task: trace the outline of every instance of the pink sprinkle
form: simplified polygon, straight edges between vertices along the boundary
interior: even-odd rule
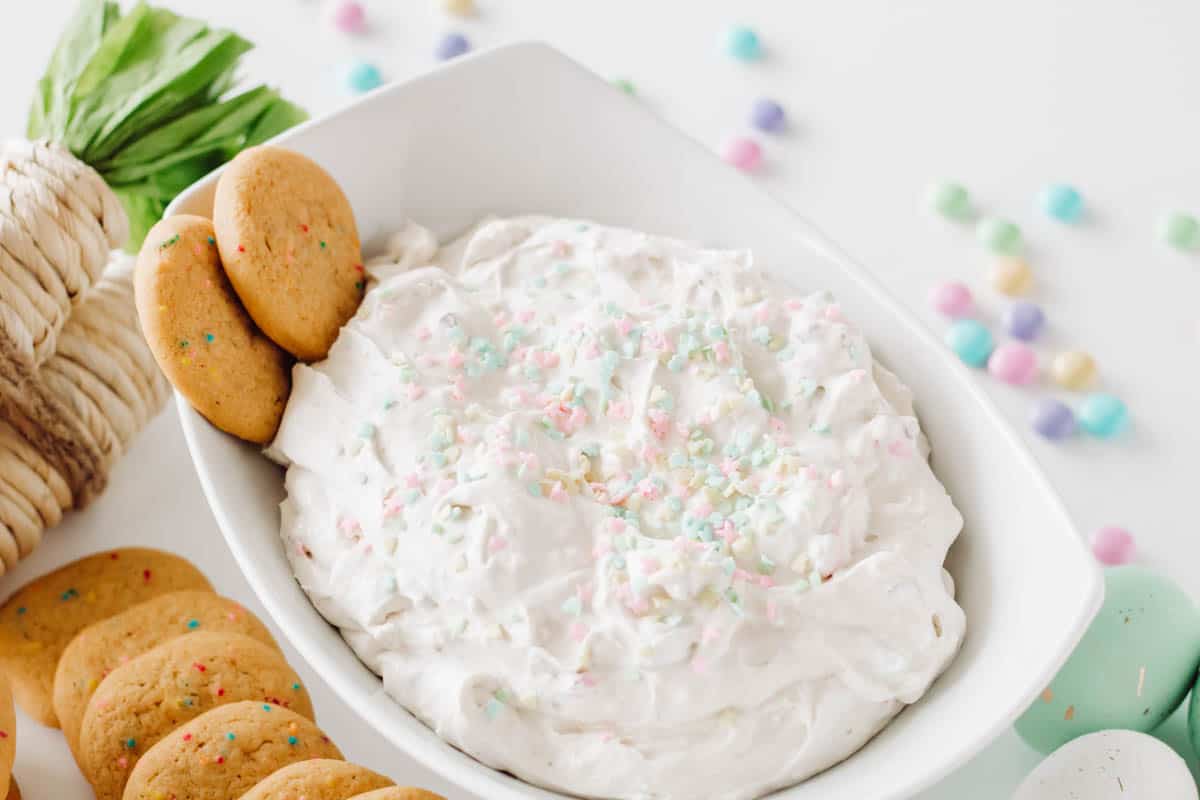
[[[582,642],[586,637],[589,631],[589,627],[580,622],[575,622],[571,624],[569,631],[570,637],[576,642]]]
[[[1094,556],[1102,563],[1109,566],[1114,566],[1128,563],[1134,559],[1136,549],[1134,539],[1127,529],[1117,526],[1108,525],[1100,528],[1092,535],[1091,545]]]
[[[580,673],[579,680],[586,688],[594,688],[597,684],[597,679],[589,672]]]
[[[417,338],[422,341],[428,341],[432,336],[431,330],[426,326],[420,326],[416,331]]]
[[[417,362],[418,366],[425,368],[437,366],[439,362],[435,356],[427,354],[423,354],[417,358]]]
[[[634,325],[633,321],[628,316],[622,316],[617,323],[617,327],[620,333],[624,336],[628,336]]]
[[[889,443],[888,448],[889,453],[894,456],[900,458],[904,458],[910,456],[910,449],[906,440],[898,439]]]
[[[461,352],[453,348],[447,356],[447,364],[453,369],[458,369],[462,368],[465,362],[465,357]]]
[[[775,433],[781,433],[785,431],[785,423],[777,417],[771,417],[768,422],[771,431]]]
[[[770,310],[768,302],[764,302],[754,311],[754,318],[756,322],[765,323],[770,319]]]
[[[599,560],[614,551],[613,550],[610,540],[605,539],[596,543],[593,548],[592,553],[593,559]]]
[[[611,731],[604,731],[601,736],[601,742],[607,743],[611,741],[616,738],[616,734]]]
[[[489,538],[488,545],[489,551],[496,553],[501,551],[508,547],[508,542],[505,538],[498,535],[494,535]]]
[[[836,304],[832,304],[825,309],[824,314],[825,318],[830,321],[840,321],[842,317],[840,306]]]
[[[498,312],[493,318],[493,322],[496,327],[503,327],[508,319],[503,312]]]
[[[568,494],[565,490],[561,482],[555,482],[550,491],[549,498],[553,501],[561,503],[566,503],[568,499]]]
[[[424,388],[417,384],[411,384],[408,389],[407,393],[409,400],[417,400],[424,396],[425,392]]]
[[[619,534],[624,531],[626,524],[623,519],[616,517],[610,517],[608,520],[608,526],[611,532]]]
[[[777,613],[777,606],[775,600],[767,600],[766,605],[766,616],[768,621],[772,622],[776,621]]]
[[[646,413],[650,423],[651,431],[657,439],[662,440],[668,436],[670,431],[670,416],[663,410],[657,408],[653,408]]]
[[[608,417],[618,419],[630,419],[630,411],[625,401],[614,401],[609,404],[608,411]]]
[[[693,514],[701,518],[707,518],[713,513],[713,506],[706,500],[702,500],[693,510]]]
[[[724,160],[728,163],[743,171],[752,171],[758,168],[762,161],[762,150],[758,143],[749,138],[739,137],[727,142],[722,153]]]
[[[442,480],[437,484],[436,491],[437,494],[445,494],[457,485],[456,479],[452,477],[449,477]]]
[[[420,476],[415,471],[405,476],[405,483],[407,488],[420,488],[421,485],[420,480]]]
[[[532,321],[535,317],[535,312],[531,310],[522,310],[517,313],[517,320],[523,324],[526,324]]]
[[[730,359],[730,351],[727,343],[720,340],[713,344],[713,351],[718,363],[727,363]]]
[[[819,479],[819,471],[815,465],[808,465],[805,472],[806,478],[814,481]]]
[[[583,355],[587,360],[593,360],[597,358],[601,355],[601,351],[596,341],[591,339],[584,348]]]
[[[701,641],[704,644],[708,644],[719,639],[721,635],[719,628],[715,626],[709,625],[702,630]]]
[[[731,520],[726,519],[723,523],[720,529],[719,534],[725,541],[731,544],[738,538],[737,532]]]
[[[761,575],[757,577],[756,581],[758,585],[764,588],[771,588],[776,585],[774,579],[767,575]]]
[[[335,7],[332,19],[335,28],[344,33],[356,34],[365,31],[365,13],[361,3],[344,0]]]
[[[629,609],[635,614],[646,614],[650,609],[650,605],[647,599],[638,597],[640,598],[634,598],[628,605]]]
[[[548,350],[540,350],[535,352],[534,357],[539,366],[543,368],[555,368],[559,363],[560,359],[556,352]]]
[[[693,671],[698,674],[703,674],[707,668],[707,664],[705,660],[702,656],[697,655],[692,659],[691,666]]]
[[[794,298],[786,300],[784,304],[787,309],[791,311],[797,311],[803,309],[804,305],[800,300]]]
[[[538,470],[539,462],[537,455],[531,451],[523,451],[519,456],[523,467],[532,470]]]
[[[570,243],[560,240],[553,243],[551,250],[552,254],[557,257],[562,257],[567,256],[571,251]]]
[[[192,733],[187,733],[182,736],[182,740],[186,742],[191,741],[193,737]]]
[[[644,557],[641,561],[641,566],[644,573],[649,574],[659,571],[661,568],[661,563],[657,558],[649,557]]]
[[[845,475],[842,469],[837,469],[830,476],[828,483],[829,488],[837,490],[843,487],[845,483]]]
[[[118,766],[122,769],[128,768],[128,759],[123,756],[117,760]]]

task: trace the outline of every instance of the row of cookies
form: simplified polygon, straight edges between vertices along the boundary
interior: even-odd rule
[[[163,373],[191,405],[217,427],[250,442],[267,443],[275,434],[289,394],[292,360],[313,361],[324,358],[343,324],[355,313],[366,288],[360,241],[351,206],[335,179],[301,153],[262,145],[242,152],[224,169],[217,186],[212,220],[183,214],[164,219],[149,232],[138,258],[135,277],[136,306],[143,333]]]
[[[209,800],[239,797],[280,769],[314,759],[342,761],[340,752],[315,725],[313,708],[301,681],[262,622],[236,602],[213,593],[207,579],[188,561],[157,550],[130,548],[94,554],[44,576],[19,589],[0,606],[0,673],[11,683],[19,705],[34,719],[62,729],[74,758],[100,800],[167,798]],[[387,779],[351,765],[333,767],[315,762],[278,778],[289,786],[302,779],[365,791],[392,785]],[[1,691],[0,696],[0,777],[12,751]],[[328,800],[344,800],[357,790]]]

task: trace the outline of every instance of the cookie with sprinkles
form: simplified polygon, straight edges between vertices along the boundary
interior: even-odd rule
[[[257,617],[235,601],[207,591],[182,591],[162,595],[84,629],[70,642],[60,658],[54,682],[54,710],[72,753],[78,758],[78,736],[88,702],[101,681],[116,668],[151,649],[183,635],[200,632],[222,632],[243,634],[272,647],[278,648],[269,631]]]
[[[247,701],[220,706],[183,725],[154,745],[138,762],[127,782],[123,800],[153,800],[173,796],[190,800],[227,800],[240,797],[269,775],[290,764],[311,759],[342,759],[342,754],[314,723],[293,711],[261,702]]]
[[[264,443],[272,439],[290,392],[290,357],[260,331],[241,304],[227,278],[218,251],[212,223],[204,218],[184,215],[167,218],[152,228],[138,257],[135,279],[136,304],[142,331],[155,358],[170,382],[202,416],[224,431],[251,442]]]
[[[217,185],[213,217],[220,254],[230,280],[250,315],[269,337],[302,362],[323,359],[343,324],[355,313],[366,288],[358,231],[350,203],[335,180],[316,163],[301,154],[276,147],[256,147],[243,151],[226,167]]]
[[[314,759],[288,765],[273,773],[241,797],[240,800],[293,800],[298,797],[307,800],[346,800],[350,797],[370,791],[393,786],[393,781],[366,768],[340,760]]]
[[[11,773],[15,755],[16,739],[15,714],[10,686],[4,677],[0,674],[0,797],[11,797],[10,786],[16,787],[11,778]],[[16,794],[19,798],[19,789]]]
[[[354,796],[348,800],[446,800],[442,796],[426,790],[412,787],[397,787],[393,786]]]
[[[89,702],[79,731],[78,754],[79,766],[94,789],[97,800],[120,800],[126,781],[140,757],[171,731],[209,710],[230,703],[253,700],[268,708],[285,707],[308,719],[314,718],[311,702],[299,679],[276,648],[240,634],[204,632],[174,639],[143,654],[112,671],[101,683]]]
[[[33,720],[57,728],[57,718],[53,708],[53,682],[59,658],[70,641],[84,628],[161,594],[188,589],[211,590],[209,582],[190,562],[169,553],[145,548],[125,548],[95,554],[71,563],[20,588],[0,606],[0,670],[10,679],[17,703]]]

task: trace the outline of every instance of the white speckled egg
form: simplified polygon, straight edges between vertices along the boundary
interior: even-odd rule
[[[1013,800],[1198,800],[1197,786],[1183,758],[1167,745],[1147,734],[1125,730],[1106,730],[1080,737],[1062,746],[1043,761],[1022,783],[1014,795]]]

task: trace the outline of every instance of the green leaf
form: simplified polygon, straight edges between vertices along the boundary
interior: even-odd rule
[[[255,124],[248,134],[244,147],[256,146],[307,120],[309,115],[301,108],[281,98],[277,98],[274,102]],[[228,158],[232,158],[236,153],[228,154]]]
[[[26,134],[31,138],[59,137],[65,128],[66,108],[60,101],[64,99],[98,48],[105,33],[119,17],[117,3],[100,0],[83,0],[63,32],[49,62],[46,73],[39,81]]]

